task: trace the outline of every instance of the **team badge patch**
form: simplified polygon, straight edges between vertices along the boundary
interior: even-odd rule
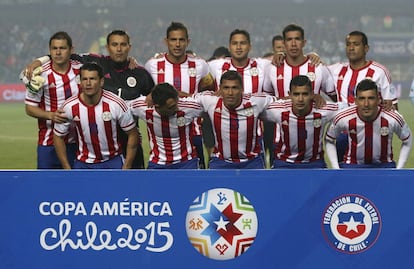
[[[112,118],[111,112],[107,111],[105,112],[103,112],[102,117],[103,121],[110,121]]]
[[[188,75],[191,77],[196,77],[197,73],[196,69],[194,68],[189,68],[188,71]]]
[[[135,87],[137,85],[137,81],[135,77],[128,77],[127,80],[127,85],[132,88],[133,87]]]
[[[177,120],[177,126],[182,127],[184,126],[186,122],[185,123],[185,118],[183,117],[178,117]]]
[[[316,74],[313,72],[308,72],[307,75],[309,79],[311,82],[315,81],[316,78]]]
[[[186,218],[186,229],[189,240],[196,250],[206,257],[217,260],[227,260],[236,258],[248,250],[255,240],[258,226],[258,220],[254,208],[247,198],[241,194],[231,189],[217,188],[203,193],[195,199],[189,208]]]
[[[322,123],[322,120],[320,119],[314,119],[313,124],[315,128],[317,128],[321,127]]]
[[[256,67],[252,67],[250,70],[251,77],[252,76],[258,76],[258,69]]]
[[[357,254],[365,251],[372,247],[378,238],[381,230],[382,223],[379,212],[375,205],[365,197],[355,194],[349,194],[335,198],[326,208],[322,217],[322,227],[323,233],[326,239],[331,246],[339,251],[351,254]]]
[[[380,132],[381,136],[388,136],[389,134],[389,128],[384,126],[385,127],[381,127]]]

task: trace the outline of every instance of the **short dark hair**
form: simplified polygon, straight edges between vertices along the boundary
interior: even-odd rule
[[[161,106],[165,105],[167,100],[171,98],[175,99],[176,101],[178,98],[178,93],[177,91],[171,84],[167,83],[160,83],[155,86],[152,90],[151,95],[153,103],[159,106]]]
[[[230,33],[229,42],[230,43],[233,36],[237,34],[239,34],[244,35],[247,39],[250,45],[251,41],[250,40],[250,33],[249,35],[248,31],[241,29],[236,29],[234,30]]]
[[[305,39],[304,30],[302,27],[296,24],[290,24],[286,26],[283,30],[283,38],[285,41],[286,37],[286,34],[287,32],[298,31],[301,33],[302,39]]]
[[[273,46],[274,42],[278,40],[284,41],[283,40],[285,39],[280,35],[275,35],[274,37],[273,35],[272,42],[272,48]]]
[[[70,48],[74,47],[73,46],[72,39],[68,33],[64,31],[60,31],[55,33],[50,37],[49,42],[49,47],[51,46],[52,40],[66,40],[69,47]]]
[[[187,40],[188,38],[188,30],[186,26],[183,23],[179,22],[171,22],[171,23],[168,27],[166,31],[166,36],[168,39],[170,31],[175,31],[180,30],[184,31],[186,35]]]
[[[376,93],[378,93],[378,87],[376,83],[372,80],[370,79],[365,79],[361,81],[357,84],[356,90],[356,94],[357,96],[358,92],[361,92],[369,90],[375,90]]]
[[[289,88],[291,92],[293,88],[293,87],[300,86],[307,86],[310,92],[311,91],[312,93],[312,85],[310,80],[308,76],[304,75],[298,75],[294,77],[293,77],[291,81],[290,80],[290,84]]]
[[[368,40],[367,36],[364,32],[358,31],[354,31],[350,32],[347,36],[347,37],[350,36],[360,36],[362,37],[362,41],[363,45],[368,45]]]
[[[114,30],[108,34],[106,39],[107,45],[109,45],[110,39],[110,37],[114,35],[125,36],[127,37],[127,41],[129,45],[130,43],[130,38],[126,31],[117,29],[118,30]]]
[[[88,63],[84,63],[80,69],[80,74],[82,74],[82,71],[86,70],[89,71],[97,71],[98,75],[98,76],[100,79],[103,78],[104,74],[103,73],[103,69],[100,65],[95,62],[86,62]]]
[[[224,80],[237,80],[241,86],[243,85],[243,81],[241,76],[237,71],[233,70],[226,71],[228,72],[223,73],[220,79],[220,83],[221,85]]]

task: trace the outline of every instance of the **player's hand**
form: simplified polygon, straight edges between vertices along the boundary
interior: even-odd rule
[[[133,69],[138,68],[140,66],[138,60],[131,56],[128,56],[128,62],[129,60],[128,68],[132,70]]]
[[[287,55],[283,52],[278,52],[273,55],[272,64],[279,67],[280,66],[282,65],[286,56]]]
[[[382,103],[383,109],[386,111],[390,111],[394,109],[394,106],[392,100],[383,100]]]
[[[313,99],[315,103],[315,107],[317,108],[321,108],[326,105],[326,101],[322,96],[318,94],[314,94],[314,98]]]
[[[64,123],[68,121],[66,120],[68,120],[66,115],[63,110],[59,109],[54,112],[51,113],[53,113],[52,116],[51,120],[55,123]]]
[[[151,93],[147,95],[145,101],[145,102],[147,105],[147,107],[151,107],[153,106],[153,102]]]
[[[322,62],[320,57],[317,53],[313,52],[311,52],[306,55],[310,60],[311,61],[311,65],[318,66],[319,64],[323,64],[323,62]]]

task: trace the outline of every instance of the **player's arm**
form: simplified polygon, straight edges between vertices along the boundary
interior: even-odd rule
[[[337,169],[341,168],[339,166],[337,154],[336,144],[336,140],[328,137],[326,137],[325,140],[325,148],[327,156],[330,162],[332,170],[333,169]]]
[[[63,169],[71,169],[71,167],[67,158],[66,147],[65,141],[63,136],[59,136],[55,133],[53,136],[53,141],[56,153],[58,158],[62,165]]]
[[[401,169],[404,168],[406,161],[408,160],[412,145],[412,135],[410,135],[407,139],[403,141],[401,147],[398,162],[396,167],[397,169]]]
[[[67,121],[67,119],[66,115],[62,110],[58,110],[54,112],[48,111],[46,111],[39,107],[35,106],[27,105],[26,103],[25,107],[27,115],[38,119],[49,120],[51,120],[56,123],[63,123]]]
[[[131,169],[132,167],[133,162],[135,158],[136,153],[139,141],[139,135],[138,130],[139,129],[135,128],[130,129],[132,130],[126,131],[127,137],[128,135],[128,140],[126,148],[126,154],[124,163],[122,167],[122,169]]]

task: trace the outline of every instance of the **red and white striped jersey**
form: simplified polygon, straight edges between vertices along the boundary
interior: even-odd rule
[[[334,140],[340,133],[344,131],[348,133],[348,142],[349,144],[344,159],[345,164],[364,164],[387,163],[393,161],[392,140],[394,132],[403,142],[411,136],[411,131],[401,115],[395,111],[385,111],[379,108],[378,114],[375,120],[371,122],[364,121],[358,116],[357,107],[354,105],[345,109],[338,113],[329,129],[328,128],[326,139]]]
[[[167,82],[175,87],[179,91],[191,94],[198,93],[199,81],[209,73],[208,65],[206,61],[198,57],[196,57],[188,54],[184,62],[177,64],[172,63],[167,59],[166,54],[163,54],[148,60],[145,65],[145,69],[150,73],[156,85],[157,84]]]
[[[62,124],[55,124],[54,129],[54,133],[59,136],[65,136],[69,131],[69,127],[72,122],[75,124],[77,133],[78,145],[77,159],[82,162],[89,163],[97,163],[106,161],[113,158],[121,153],[122,149],[119,140],[117,126],[126,132],[136,127],[135,121],[130,110],[125,101],[111,92],[103,89],[101,98],[98,104],[94,106],[90,106],[83,103],[78,95],[72,97],[65,101],[62,108],[67,116],[69,122]]]
[[[191,98],[181,98],[178,102],[178,109],[177,113],[169,117],[163,117],[152,107],[148,108],[148,106],[145,102],[145,97],[141,97],[134,100],[130,103],[133,115],[138,117],[146,122],[150,146],[150,156],[149,160],[154,163],[161,165],[166,165],[178,163],[193,159],[196,155],[191,137],[191,129],[192,121],[202,114],[202,107]]]
[[[335,87],[333,78],[327,67],[323,65],[316,66],[311,64],[311,62],[308,57],[307,60],[302,64],[298,66],[292,66],[287,63],[286,60],[279,67],[272,65],[269,66],[266,71],[264,81],[264,91],[279,98],[287,97],[289,93],[289,86],[292,78],[298,75],[307,75],[311,82],[314,93],[319,94],[323,93],[329,96],[335,96],[337,93]]]
[[[264,79],[265,71],[268,65],[271,65],[271,63],[268,59],[260,58],[249,58],[248,63],[243,67],[238,67],[234,66],[231,57],[226,58],[213,60],[208,63],[210,67],[210,72],[214,78],[216,83],[217,88],[219,88],[220,81],[221,75],[227,71],[231,70],[235,70],[242,76],[244,93],[246,94],[255,93],[259,93],[263,91],[263,83]]]
[[[378,90],[381,94],[382,99],[387,100],[397,101],[397,97],[395,89],[391,85],[391,77],[389,71],[382,65],[374,61],[370,61],[366,66],[359,69],[354,69],[347,63],[338,63],[328,66],[329,69],[333,76],[338,93],[338,101],[347,102],[349,106],[355,103],[356,87],[358,83],[364,79],[370,79],[377,83]]]
[[[334,118],[338,110],[338,104],[334,103],[329,103],[319,109],[312,107],[311,111],[306,116],[297,116],[292,110],[292,102],[289,100],[281,102],[275,102],[270,105],[262,115],[262,119],[277,123],[280,130],[280,138],[279,143],[275,150],[275,156],[280,160],[291,163],[307,163],[324,159],[323,140],[326,125]]]
[[[61,74],[54,71],[52,67],[52,60],[42,65],[43,71],[41,75],[45,80],[44,84],[37,93],[32,93],[26,90],[25,104],[42,108],[45,111],[55,111],[62,106],[62,105],[69,97],[78,95],[80,88],[80,78],[79,78],[81,63],[76,61],[70,60],[70,66],[65,74]],[[38,127],[39,131],[38,138],[38,145],[48,146],[49,145],[53,145],[53,122],[50,120],[38,119]],[[74,142],[73,140],[68,142]]]
[[[198,93],[200,80],[209,74],[209,67],[207,63],[204,59],[191,55],[187,55],[185,61],[179,64],[171,63],[167,58],[165,53],[163,54],[152,58],[145,63],[145,68],[151,75],[156,85],[157,84],[167,82],[175,87],[179,91],[191,94]],[[193,131],[195,135],[201,135],[201,120],[194,119],[194,127]]]
[[[270,103],[274,101],[274,97],[264,94],[252,95],[248,94],[243,96],[242,103],[236,108],[230,110],[225,106],[221,97],[216,96],[210,92],[206,92],[195,95],[196,100],[202,105],[203,110],[207,112],[212,122],[213,129],[215,136],[215,156],[226,161],[235,163],[247,161],[256,157],[261,153],[261,146],[259,142],[258,127],[259,115]]]

